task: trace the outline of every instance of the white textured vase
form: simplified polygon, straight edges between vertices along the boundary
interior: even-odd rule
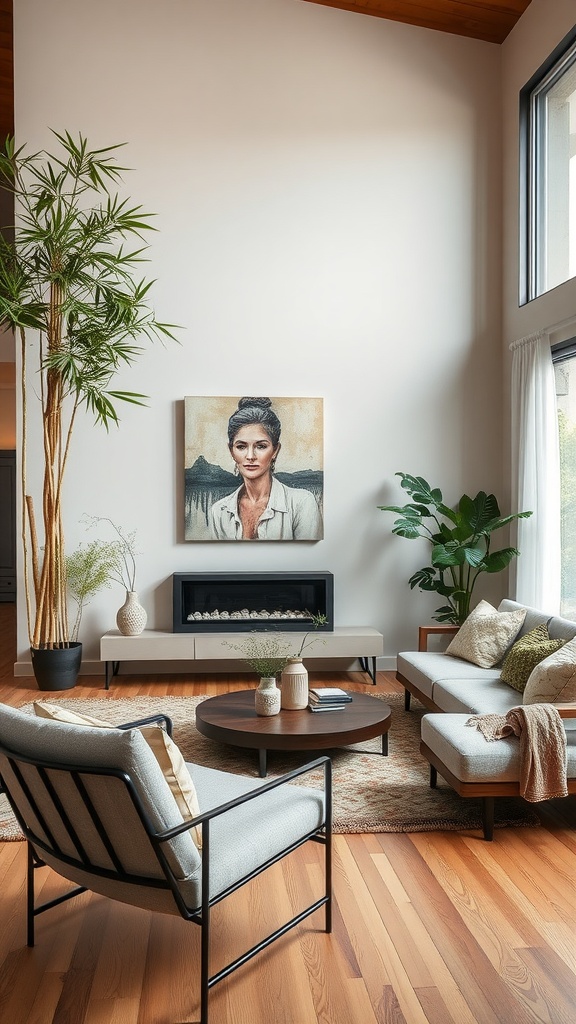
[[[262,677],[258,687],[255,691],[255,708],[257,716],[272,716],[278,714],[281,708],[281,694],[280,690],[277,686],[275,677]]]
[[[144,630],[147,620],[147,614],[145,610],[139,602],[137,592],[133,591],[126,591],[126,599],[124,603],[117,613],[116,620],[119,631],[122,635],[131,636],[139,635]]]
[[[281,675],[281,709],[294,710],[307,708],[308,702],[308,673],[301,658],[290,658]]]

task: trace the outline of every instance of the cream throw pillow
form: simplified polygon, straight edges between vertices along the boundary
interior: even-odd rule
[[[529,677],[524,691],[523,704],[542,703],[558,703],[576,701],[576,638],[565,643],[562,647],[535,666]]]
[[[483,599],[469,615],[447,648],[446,654],[463,659],[483,668],[491,668],[499,663],[521,628],[526,615],[526,610],[522,609],[509,612],[500,612]]]
[[[200,812],[196,791],[191,777],[178,746],[158,724],[149,724],[138,728],[154,754],[182,816],[185,820],[198,816]],[[72,724],[111,729],[116,727],[108,722],[45,702],[38,701],[33,703],[36,716]],[[198,849],[202,849],[202,836],[201,825],[191,830],[192,837]]]

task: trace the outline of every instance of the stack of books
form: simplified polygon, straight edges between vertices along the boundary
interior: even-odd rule
[[[339,688],[322,687],[309,689],[309,701],[308,706],[310,711],[315,712],[319,712],[339,710],[344,710],[347,704],[352,703],[352,695]]]

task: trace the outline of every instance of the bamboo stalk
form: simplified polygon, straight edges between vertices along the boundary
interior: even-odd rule
[[[32,644],[32,615],[30,595],[29,572],[29,555],[27,541],[27,515],[29,520],[30,512],[29,499],[26,494],[27,486],[27,387],[26,374],[27,370],[26,349],[26,336],[24,328],[20,326],[21,358],[21,385],[22,419],[21,472],[21,535],[23,554],[23,566],[24,586],[29,644]],[[34,585],[36,591],[36,572],[34,572]]]

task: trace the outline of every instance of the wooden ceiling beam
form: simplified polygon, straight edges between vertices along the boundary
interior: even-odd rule
[[[308,2],[436,30],[500,44],[504,40],[529,5],[532,0],[356,0],[304,0]]]

